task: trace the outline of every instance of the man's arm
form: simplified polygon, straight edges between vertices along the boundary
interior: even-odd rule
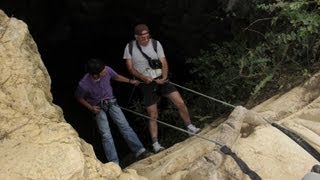
[[[127,68],[130,73],[137,78],[143,81],[148,84],[152,82],[153,81],[152,77],[146,76],[137,71],[133,66],[132,59],[127,59],[126,62]]]
[[[157,79],[154,81],[158,84],[163,84],[169,80],[167,80],[168,76],[168,65],[167,61],[165,57],[161,58],[160,60],[162,64],[162,77],[161,79]]]
[[[87,102],[84,98],[77,98],[78,102],[88,109],[92,112],[94,113],[98,113],[100,111],[100,107],[98,106],[93,106]]]
[[[167,61],[165,57],[161,58],[160,60],[162,64],[162,78],[163,80],[167,80],[168,76],[168,65]]]
[[[120,81],[118,82],[123,82],[135,85],[138,85],[140,82],[136,80],[130,79],[121,75],[118,74],[118,75],[113,78],[113,80]]]

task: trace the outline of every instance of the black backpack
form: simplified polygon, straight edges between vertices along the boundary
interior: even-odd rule
[[[153,59],[151,58],[143,52],[140,45],[139,45],[137,41],[131,41],[129,44],[129,52],[132,56],[133,43],[135,42],[137,47],[138,47],[139,50],[142,54],[148,61],[149,64],[152,69],[160,69],[162,68],[162,64],[160,60],[158,59]],[[156,53],[157,53],[157,41],[153,39],[151,39],[153,48]]]
[[[154,51],[157,53],[157,40],[151,39]],[[129,52],[131,56],[132,54],[133,44],[135,41],[136,40],[132,40],[131,42],[130,40],[129,47]]]

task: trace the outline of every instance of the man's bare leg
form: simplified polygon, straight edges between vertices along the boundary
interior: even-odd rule
[[[157,121],[158,115],[157,104],[153,104],[153,105],[147,107],[147,111],[150,118],[149,121],[149,131],[151,136],[153,148],[156,153],[161,151],[164,150],[164,147],[161,146],[158,141],[158,126]]]

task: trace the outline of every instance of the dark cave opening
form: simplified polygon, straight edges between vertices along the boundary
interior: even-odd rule
[[[209,41],[208,37],[222,40],[230,37],[229,30],[225,30],[229,25],[217,26],[214,28],[209,27],[203,34],[195,34],[199,31],[192,32],[192,28],[188,29],[183,29],[183,24],[176,24],[177,30],[170,35],[170,22],[166,23],[162,14],[152,9],[148,9],[148,2],[140,7],[140,3],[96,0],[91,2],[83,0],[53,1],[25,0],[17,2],[10,0],[4,0],[0,2],[0,8],[10,17],[15,17],[24,21],[28,26],[30,32],[38,46],[39,52],[52,80],[51,91],[54,99],[53,102],[62,108],[66,121],[71,124],[78,133],[81,138],[93,145],[96,154],[99,160],[103,162],[107,162],[103,152],[100,136],[95,123],[90,112],[79,104],[74,97],[74,92],[79,81],[85,72],[85,64],[88,59],[92,57],[100,58],[119,73],[126,76],[130,76],[125,66],[125,62],[122,58],[125,45],[133,38],[133,28],[135,24],[142,22],[147,23],[150,27],[152,36],[163,44],[164,48],[170,67],[170,71],[174,73],[173,79],[178,81],[184,81],[188,77],[186,68],[182,68],[187,57],[196,55],[202,47],[206,45],[205,40]],[[125,84],[114,82],[113,87],[114,93],[118,100],[119,104],[126,106],[130,104],[129,100],[132,95],[134,99],[140,99],[138,90]],[[147,121],[143,120],[139,121],[132,121],[136,116],[125,112],[127,119],[145,146],[149,148],[150,141],[147,126]],[[120,158],[120,161],[124,161],[124,166],[132,163],[126,159],[130,153],[128,148],[115,126],[111,123],[112,131]],[[123,7],[121,3],[132,3],[132,7]],[[193,35],[179,35],[182,30]],[[178,42],[178,37],[189,39],[186,41]],[[182,10],[181,14],[188,12]],[[208,24],[203,24],[205,28]],[[207,31],[213,31],[211,34]],[[183,47],[189,44],[189,47]]]

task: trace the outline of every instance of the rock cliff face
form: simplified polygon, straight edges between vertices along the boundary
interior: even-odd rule
[[[92,146],[80,139],[76,131],[64,120],[62,109],[52,103],[52,96],[50,90],[51,81],[48,73],[40,57],[37,46],[31,36],[25,23],[15,18],[8,18],[4,12],[0,10],[0,179],[111,179],[117,179],[123,177],[127,177],[139,179],[145,179],[136,174],[134,170],[128,170],[124,173],[119,166],[112,163],[102,164],[95,156]]]
[[[263,179],[289,179],[300,179],[308,172],[314,164],[319,163],[317,160],[287,136],[277,129],[271,126],[266,120],[275,122],[299,135],[312,145],[315,149],[320,150],[320,137],[319,94],[310,91],[320,84],[319,82],[320,74],[318,74],[304,85],[296,88],[284,96],[275,97],[251,110],[248,110],[242,107],[236,107],[227,120],[217,128],[207,127],[198,135],[228,146],[254,171]],[[171,180],[190,179],[199,180],[211,179],[215,180],[228,179],[251,179],[247,175],[243,173],[239,167],[231,157],[224,154],[220,151],[220,146],[208,141],[193,137],[170,148],[156,155],[131,165],[128,168],[136,169],[139,174],[152,179],[166,179]],[[296,98],[303,96],[306,101],[297,101]],[[274,108],[273,104],[278,104],[278,108]]]
[[[118,166],[112,163],[102,164],[96,157],[91,145],[82,140],[77,133],[64,119],[61,108],[52,103],[52,96],[50,92],[51,80],[38,52],[37,46],[30,35],[26,24],[14,18],[8,18],[4,12],[0,10],[0,179],[120,179],[162,179],[175,180],[186,179],[202,180],[213,179],[250,179],[248,175],[244,174],[234,160],[220,151],[220,146],[216,142],[228,146],[254,171],[263,179],[301,179],[318,161],[300,146],[279,130],[270,125],[270,122],[275,122],[299,135],[320,152],[320,74],[316,74],[304,84],[283,95],[276,96],[250,110],[240,106],[235,108],[226,121],[216,128],[210,125],[202,130],[199,135],[205,138],[192,137],[148,158],[135,163],[123,170]]]

